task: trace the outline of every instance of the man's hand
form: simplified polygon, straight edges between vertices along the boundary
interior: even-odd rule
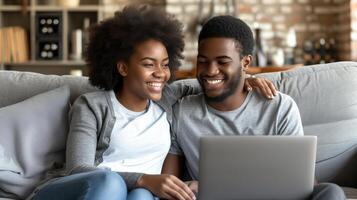
[[[253,89],[258,89],[261,93],[263,95],[267,98],[272,99],[277,93],[275,87],[271,81],[265,78],[257,77],[256,78],[253,74],[252,76],[247,76],[246,80],[245,78],[245,82],[244,89],[248,91],[249,91]]]
[[[138,187],[143,187],[149,190],[154,194],[160,198],[172,200],[195,200],[196,198],[194,194],[189,187],[175,176],[173,175],[164,174],[160,175],[144,175],[139,179],[137,183]]]
[[[198,181],[187,181],[185,182],[187,185],[194,193],[198,193]]]

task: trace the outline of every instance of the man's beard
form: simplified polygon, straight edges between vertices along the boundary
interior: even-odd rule
[[[212,97],[206,95],[205,91],[204,94],[204,95],[207,102],[221,102],[225,100],[227,98],[235,93],[240,83],[242,78],[241,77],[242,74],[241,71],[238,71],[237,75],[231,79],[231,80],[228,84],[228,88],[224,88],[223,90],[224,90],[220,95]],[[200,80],[201,87],[203,88],[202,85],[203,85]]]

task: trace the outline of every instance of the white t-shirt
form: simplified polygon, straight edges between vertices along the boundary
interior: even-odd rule
[[[170,126],[167,120],[165,111],[158,105],[154,102],[150,101],[146,110],[142,112],[136,112],[128,110],[117,100],[114,92],[112,90],[111,95],[111,100],[114,109],[116,120],[111,136],[111,140],[108,149],[103,154],[103,161],[98,167],[109,168],[113,171],[122,172],[137,172],[149,174],[160,174],[164,160],[170,148]]]

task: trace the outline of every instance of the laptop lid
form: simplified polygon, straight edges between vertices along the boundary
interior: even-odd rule
[[[221,200],[242,199],[246,200],[253,199],[305,199],[313,192],[317,140],[316,136],[206,136],[201,138],[200,143],[199,182],[199,199],[204,200]]]

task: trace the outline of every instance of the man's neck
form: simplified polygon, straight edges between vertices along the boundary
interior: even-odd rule
[[[207,104],[217,110],[222,111],[231,111],[236,109],[240,107],[243,103],[247,96],[248,92],[243,90],[243,86],[242,86],[238,88],[236,92],[222,101],[218,102],[207,102]]]

